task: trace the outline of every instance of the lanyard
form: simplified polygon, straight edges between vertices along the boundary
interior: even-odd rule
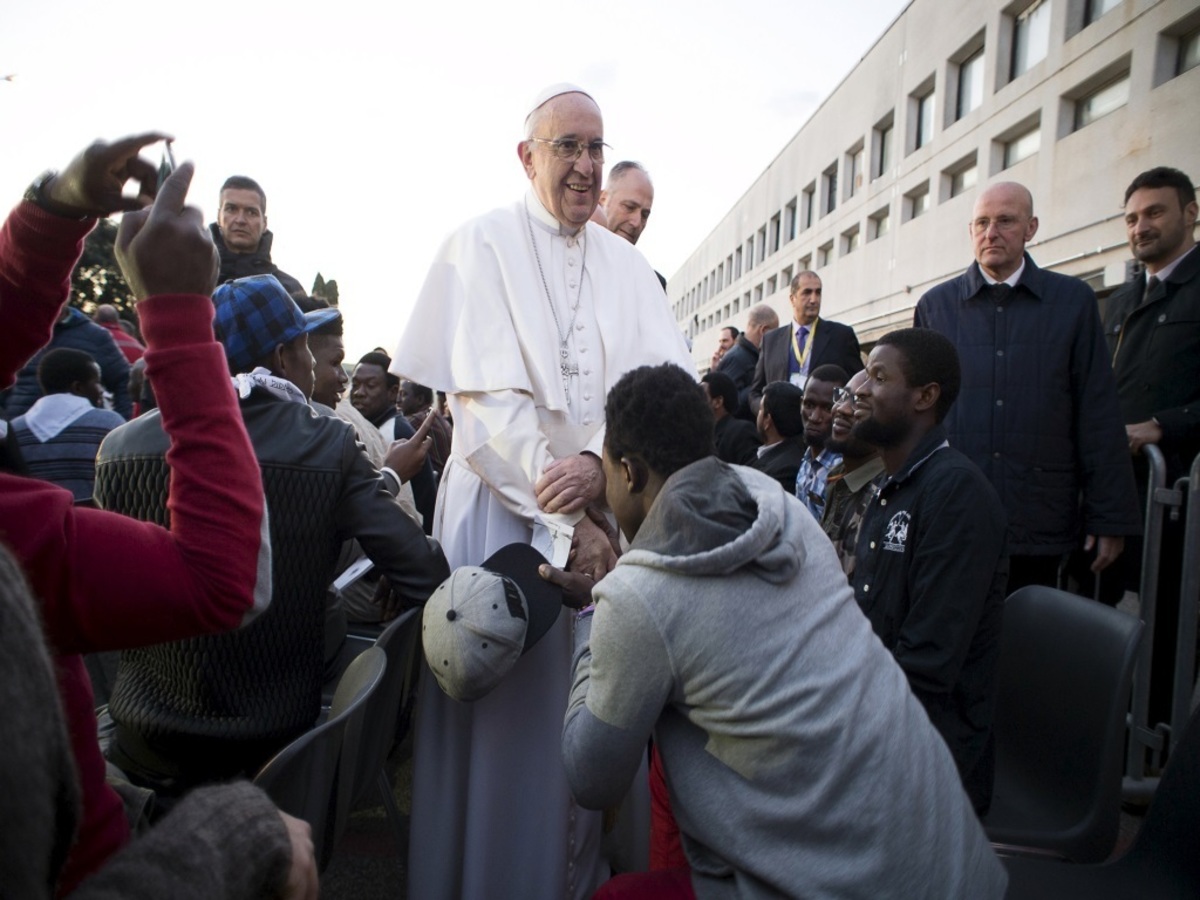
[[[803,349],[800,348],[796,335],[797,328],[792,330],[792,349],[801,373],[805,369],[807,358],[812,346],[819,321],[817,318],[810,327]]]

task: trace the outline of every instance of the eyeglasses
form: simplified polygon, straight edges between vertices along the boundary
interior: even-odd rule
[[[586,144],[576,139],[567,138],[561,139],[545,139],[532,137],[528,140],[548,146],[550,150],[558,159],[573,162],[579,159],[585,149],[586,149],[591,160],[596,163],[604,163],[604,149],[609,146],[605,142],[598,140]]]
[[[838,406],[846,404],[853,404],[855,401],[855,396],[853,392],[845,387],[836,387],[832,394],[832,401],[834,406]]]
[[[982,235],[988,231],[990,227],[995,226],[998,231],[1005,232],[1011,231],[1018,227],[1022,224],[1022,219],[1010,216],[1001,216],[993,219],[983,217],[975,219],[971,223],[972,231],[976,234]]]

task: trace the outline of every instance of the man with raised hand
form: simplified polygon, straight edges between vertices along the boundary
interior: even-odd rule
[[[70,289],[70,274],[97,219],[124,210],[115,248],[119,264],[137,300],[147,342],[146,364],[159,386],[164,426],[171,436],[170,529],[91,509],[74,507],[71,494],[53,485],[0,473],[0,540],[11,547],[41,605],[42,622],[51,647],[82,796],[82,817],[57,887],[65,895],[130,839],[129,827],[121,799],[105,782],[105,764],[98,745],[93,698],[81,655],[232,629],[251,620],[265,608],[270,592],[266,515],[260,477],[229,384],[222,351],[213,336],[210,294],[216,279],[217,257],[198,210],[184,205],[193,170],[187,162],[166,180],[155,201],[156,168],[138,156],[140,149],[167,136],[148,132],[108,144],[98,140],[59,173],[48,172],[36,180],[0,230],[0,312],[7,326],[0,333],[0,385],[10,384],[14,373],[46,340]],[[291,896],[315,896],[316,872],[306,825],[281,816],[260,791],[242,792],[241,829],[264,825],[291,850]],[[236,849],[223,840],[209,845],[210,896],[218,878],[248,865],[289,867],[274,850],[253,855],[226,871],[215,856]],[[130,179],[140,184],[136,198],[122,195]],[[193,896],[182,883],[172,895]]]
[[[479,563],[509,542],[529,542],[549,560],[571,567],[599,578],[616,562],[604,532],[584,514],[586,506],[603,504],[604,479],[600,464],[605,394],[623,373],[642,364],[667,360],[690,366],[689,355],[649,264],[629,242],[589,221],[600,195],[606,146],[602,116],[596,102],[578,86],[556,85],[540,93],[530,108],[516,151],[530,187],[518,202],[471,220],[451,234],[437,254],[393,359],[395,373],[446,393],[454,425],[451,454],[443,474],[434,531],[453,566]],[[487,896],[497,891],[521,897],[588,897],[606,873],[600,858],[600,817],[574,805],[558,757],[558,740],[569,677],[570,624],[564,616],[488,696],[467,705],[441,694],[434,679],[423,679],[416,728],[413,821],[409,858],[409,896],[426,898]]]

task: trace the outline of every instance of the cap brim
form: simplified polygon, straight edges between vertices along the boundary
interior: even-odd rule
[[[539,566],[548,562],[540,553],[526,543],[512,543],[498,550],[482,563],[482,567],[512,580],[521,591],[525,598],[529,617],[527,625],[523,652],[527,652],[556,622],[564,606],[564,596],[560,588],[542,578],[538,573]]]
[[[327,324],[340,320],[342,317],[340,310],[329,308],[319,309],[304,313],[305,323],[304,333],[309,333]]]

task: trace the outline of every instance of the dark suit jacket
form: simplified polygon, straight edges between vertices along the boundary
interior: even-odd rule
[[[730,412],[742,419],[753,422],[754,416],[750,409],[749,400],[750,390],[760,353],[759,349],[743,334],[738,336],[734,345],[724,356],[718,364],[715,371],[725,374],[732,379],[738,391],[738,409]]]
[[[787,438],[751,461],[750,466],[778,480],[788,494],[794,495],[798,471],[807,449],[801,434]]]
[[[850,377],[863,368],[859,343],[852,328],[844,324],[820,318],[811,352],[810,372],[822,365],[831,363],[842,367]],[[750,402],[756,412],[764,388],[769,383],[788,380],[788,362],[795,323],[790,321],[784,325],[765,334],[750,391]]]
[[[1164,431],[1160,447],[1167,459],[1169,480],[1185,475],[1200,449],[1200,249],[1193,249],[1143,303],[1146,281],[1145,273],[1123,286],[1109,298],[1104,326],[1124,424],[1134,424],[1156,418]],[[1145,488],[1143,457],[1135,457],[1139,488]]]
[[[755,426],[748,422],[727,415],[716,423],[714,430],[714,439],[716,455],[723,462],[740,465],[750,465],[756,457],[757,450],[761,443]]]

